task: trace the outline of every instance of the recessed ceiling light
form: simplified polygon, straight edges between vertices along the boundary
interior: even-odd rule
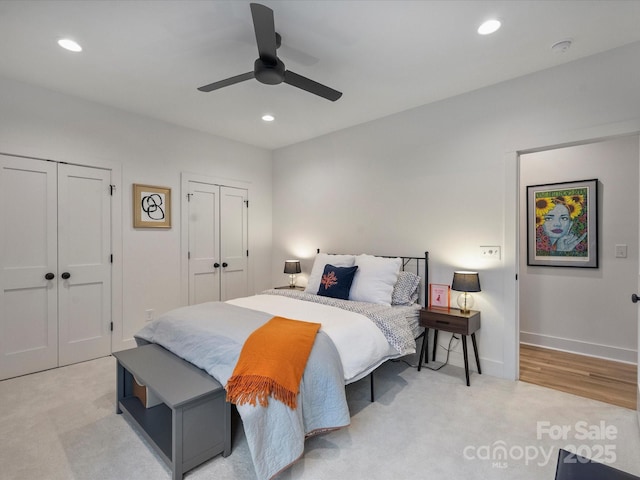
[[[63,38],[63,39],[58,40],[58,44],[63,48],[70,51],[75,52],[81,52],[82,48],[78,43],[73,40],[67,38]]]
[[[486,35],[491,34],[497,31],[501,26],[501,22],[496,19],[486,20],[483,24],[481,24],[477,31],[479,35]]]
[[[262,120],[266,122],[271,122],[275,120],[275,118],[274,116],[269,114],[266,114],[262,116]]]

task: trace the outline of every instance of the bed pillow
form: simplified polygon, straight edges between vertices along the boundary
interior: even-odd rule
[[[355,255],[334,255],[322,253],[318,253],[315,258],[311,273],[310,273],[305,291],[307,293],[317,294],[320,286],[320,281],[324,271],[325,265],[330,264],[339,267],[352,267],[355,263]]]
[[[419,299],[419,289],[420,277],[412,272],[400,271],[392,293],[392,305],[413,305]]]
[[[373,303],[379,304],[391,305],[393,288],[397,281],[402,262],[401,258],[385,258],[368,255],[362,255],[356,256],[355,265],[359,267],[352,285],[349,300]]]
[[[348,267],[337,267],[328,263],[324,269],[317,294],[323,296],[346,300],[349,299],[349,294],[355,274],[358,269],[358,266]]]

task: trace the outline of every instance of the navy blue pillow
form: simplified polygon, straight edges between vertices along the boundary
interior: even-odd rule
[[[349,296],[350,289],[358,266],[346,267],[337,267],[330,264],[326,264],[322,275],[318,292],[318,295],[347,300]]]

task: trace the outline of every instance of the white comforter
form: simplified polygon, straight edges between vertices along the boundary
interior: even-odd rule
[[[392,348],[379,328],[367,317],[358,313],[347,311],[331,306],[298,300],[282,296],[266,294],[229,300],[226,303],[283,317],[321,323],[321,329],[330,337],[338,351],[344,370],[345,383],[349,383],[361,379],[386,360],[399,356],[398,352]]]

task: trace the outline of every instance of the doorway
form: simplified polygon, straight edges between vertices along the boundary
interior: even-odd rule
[[[638,135],[626,136],[520,154],[519,193],[519,314],[520,318],[519,341],[526,345],[630,364],[637,363],[637,309],[628,299],[637,281],[638,260],[638,169]],[[527,211],[526,186],[580,180],[598,178],[598,268],[575,268],[527,265]],[[524,368],[532,368],[526,353],[521,349],[520,376],[523,380],[527,377]],[[626,256],[617,255],[622,250],[626,250]],[[542,351],[547,356],[553,352]],[[549,383],[558,383],[557,378]]]

